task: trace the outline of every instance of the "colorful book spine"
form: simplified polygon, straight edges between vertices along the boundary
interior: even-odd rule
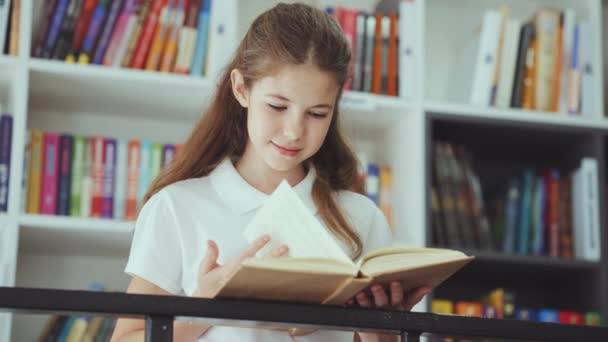
[[[150,175],[149,179],[150,185],[160,173],[162,166],[163,148],[160,143],[153,143],[151,151],[150,168]]]
[[[141,149],[139,140],[130,140],[128,148],[127,184],[125,218],[128,220],[134,220],[137,215],[137,202],[139,187],[139,179],[140,157]]]
[[[175,145],[171,144],[165,144],[163,147],[163,159],[162,165],[163,163],[163,169],[167,168],[173,159],[175,155]]]
[[[56,214],[66,216],[68,216],[70,212],[70,198],[71,190],[70,192],[71,180],[71,165],[73,145],[73,137],[69,135],[61,135],[60,138],[59,172],[58,178],[59,182],[58,189],[58,195],[57,210]]]
[[[97,46],[93,55],[93,64],[101,65],[112,36],[113,31],[121,9],[123,4],[123,0],[112,0],[107,17],[103,26],[103,30],[100,36]]]
[[[155,32],[145,64],[145,70],[152,71],[158,70],[160,62],[167,38],[175,13],[173,6],[174,0],[165,0],[159,18]]]
[[[368,197],[377,205],[379,202],[380,180],[380,174],[378,165],[371,163],[367,165],[366,188],[366,192]]]
[[[93,192],[93,152],[94,138],[85,138],[85,149],[83,159],[83,173],[82,173],[80,215],[82,217],[89,217],[91,216]]]
[[[100,33],[106,19],[108,11],[108,7],[110,3],[110,0],[100,0],[96,7],[91,20],[90,25],[83,43],[82,48],[79,54],[78,63],[81,64],[89,64],[97,44]]]
[[[74,34],[74,29],[79,16],[83,1],[84,0],[71,0],[67,9],[64,20],[61,24],[58,39],[52,55],[52,59],[64,60],[69,53]]]
[[[9,187],[11,156],[13,119],[11,115],[3,114],[0,118],[0,211],[6,212],[8,209],[8,203]]]
[[[210,24],[209,22],[212,0],[202,0],[202,5],[200,11],[198,22],[197,36],[194,53],[193,61],[190,74],[193,76],[197,76],[202,77],[205,73],[205,67],[207,59],[207,49],[209,34],[209,28]]]
[[[57,207],[57,197],[59,153],[59,134],[50,132],[46,132],[44,135],[42,177],[42,183],[41,206],[40,213],[42,214],[55,215]]]
[[[148,16],[150,9],[151,4],[153,0],[142,0],[141,4],[135,8],[130,18],[130,22],[131,24],[135,18],[135,24],[134,22],[132,32],[129,36],[129,39],[125,50],[123,59],[121,61],[121,67],[130,67],[141,35],[142,34],[145,21]]]
[[[46,59],[51,58],[60,30],[64,17],[66,13],[69,2],[69,0],[58,0],[56,8],[51,21],[48,34],[46,38],[42,52],[41,57]]]
[[[42,179],[42,174],[44,135],[42,131],[36,130],[32,130],[31,135],[31,142],[29,170],[27,196],[27,207],[26,212],[32,214],[36,214],[40,213],[40,199]]]
[[[92,140],[92,165],[91,169],[92,183],[92,191],[91,216],[94,217],[101,217],[102,215],[104,187],[104,137],[94,137]]]
[[[21,5],[21,0],[13,0],[13,7],[11,15],[11,21],[10,25],[11,25],[9,37],[9,55],[14,56],[18,56],[20,31]]]
[[[178,0],[178,4],[176,10],[175,17],[171,26],[167,41],[162,57],[160,68],[160,72],[171,72],[175,64],[178,46],[178,38],[180,30],[182,27],[184,19],[185,1],[183,0]]]
[[[163,5],[164,0],[153,0],[149,15],[144,24],[142,33],[134,53],[134,56],[130,66],[135,69],[143,69],[152,43]]]
[[[27,213],[27,196],[29,180],[29,172],[31,160],[31,138],[32,132],[28,129],[26,132],[25,138],[24,159],[22,173],[21,194],[20,213]]]
[[[178,74],[182,74],[186,75],[190,73],[194,51],[194,47],[196,40],[196,30],[198,23],[198,15],[200,8],[201,0],[190,0],[186,8],[185,21],[183,26],[180,30],[179,35],[178,50],[173,71]]]
[[[126,140],[120,139],[117,142],[117,148],[115,168],[116,172],[115,173],[116,177],[114,191],[114,218],[116,219],[125,220],[126,205],[126,201],[128,165],[128,144]]]
[[[57,0],[50,0],[45,2],[44,9],[38,31],[36,39],[32,52],[32,57],[41,57],[44,46],[53,15],[55,8]]]
[[[66,62],[71,63],[75,63],[83,43],[86,37],[91,20],[97,4],[97,0],[84,0],[82,5],[81,10],[75,25],[70,50],[66,57]]]
[[[138,206],[141,205],[144,196],[148,189],[150,183],[151,177],[151,173],[152,143],[148,141],[141,141],[139,177],[138,187],[137,202]]]
[[[102,217],[107,218],[113,218],[113,211],[114,191],[116,155],[116,140],[112,138],[104,138],[104,165],[103,188]]]
[[[122,42],[127,40],[128,36],[125,37],[131,14],[134,9],[136,4],[136,0],[126,0],[119,17],[118,18],[113,32],[106,52],[103,58],[103,66],[113,66],[116,59]]]
[[[81,198],[83,179],[86,138],[79,136],[75,136],[73,142],[72,164],[71,171],[70,208],[70,216],[74,216],[77,217],[81,215]]]

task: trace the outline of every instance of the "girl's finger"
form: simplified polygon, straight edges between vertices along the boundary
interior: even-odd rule
[[[282,257],[287,255],[289,251],[289,250],[288,246],[284,245],[282,245],[277,248],[276,248],[264,256],[267,257]]]
[[[202,260],[199,267],[199,272],[205,274],[209,272],[218,266],[217,261],[219,254],[219,250],[216,243],[211,240],[207,240],[207,252],[205,256]]]
[[[376,307],[385,307],[387,306],[389,302],[388,297],[384,288],[380,285],[374,285],[371,287],[371,291],[374,297],[374,302]]]
[[[408,311],[412,309],[414,305],[416,305],[425,295],[429,293],[431,289],[428,287],[421,287],[413,290],[409,292],[406,298],[404,305],[405,310]]]
[[[355,296],[357,302],[361,307],[370,308],[372,305],[372,303],[368,296],[363,292],[359,292],[356,297]]]
[[[404,297],[404,293],[403,288],[400,281],[394,281],[390,283],[391,301],[391,306],[399,308],[403,305]]]
[[[244,260],[255,256],[257,252],[265,246],[270,240],[270,236],[266,234],[258,238],[252,243],[243,251],[241,253],[235,260],[237,264],[241,264]]]

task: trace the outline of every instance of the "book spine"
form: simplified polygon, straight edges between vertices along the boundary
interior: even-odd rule
[[[41,57],[47,59],[51,58],[57,39],[61,25],[65,15],[70,0],[58,0],[57,5],[50,24],[48,35],[46,38],[42,52]]]
[[[20,30],[21,6],[21,0],[13,0],[13,7],[11,15],[11,22],[9,48],[9,54],[12,56],[18,56]]]
[[[151,164],[152,144],[148,141],[141,141],[139,176],[137,200],[138,209],[142,202],[144,196],[148,189],[149,184],[150,184]]]
[[[116,153],[116,178],[114,192],[114,218],[116,219],[125,220],[126,204],[126,200],[128,165],[128,148],[127,141],[122,139],[117,140]]]
[[[44,132],[37,130],[33,130],[31,134],[31,150],[29,172],[28,178],[29,182],[28,186],[27,205],[27,213],[34,214],[40,213],[42,175],[43,156]]]
[[[113,0],[110,6],[106,21],[98,43],[93,56],[93,63],[98,65],[102,64],[110,39],[115,28],[116,21],[123,5],[123,0]]]
[[[209,34],[209,27],[210,25],[209,20],[211,8],[211,0],[202,0],[202,3],[199,16],[197,34],[195,47],[193,61],[190,75],[202,77],[205,73],[205,66],[207,59],[207,46]]]
[[[41,57],[44,46],[45,41],[48,34],[49,27],[54,13],[57,0],[50,0],[45,2],[44,10],[37,34],[36,40],[33,45],[32,56],[35,57]]]
[[[179,36],[178,51],[175,63],[174,72],[178,74],[182,74],[186,75],[190,73],[196,39],[196,30],[198,19],[198,15],[200,8],[201,0],[190,0],[185,15],[185,21],[179,32]]]
[[[71,164],[73,145],[73,137],[69,135],[61,135],[60,140],[59,172],[58,179],[59,183],[58,188],[58,197],[57,210],[56,214],[64,216],[69,215],[70,203],[70,198]]]
[[[67,9],[64,20],[62,21],[57,42],[52,55],[52,59],[64,60],[69,52],[73,37],[74,33],[74,29],[82,6],[82,0],[71,0]]]
[[[103,58],[103,66],[112,66],[117,57],[122,41],[128,39],[128,35],[126,39],[127,28],[129,21],[130,16],[136,4],[136,0],[126,0],[121,13],[118,19],[117,19],[115,27],[109,42],[107,50]]]
[[[79,54],[78,63],[81,64],[88,64],[91,62],[91,58],[97,45],[99,35],[106,19],[109,4],[111,0],[100,0],[96,7],[91,20],[90,25],[83,43],[82,48]]]
[[[175,145],[171,144],[165,144],[163,147],[163,166],[162,168],[164,169],[168,167],[173,159],[175,155]]]
[[[66,57],[66,62],[71,63],[75,63],[83,43],[86,37],[91,20],[97,4],[97,0],[84,0],[77,20],[73,32],[73,36],[70,50]]]
[[[93,152],[94,138],[85,138],[84,143],[83,168],[81,188],[80,217],[91,217],[93,194]]]
[[[77,217],[81,215],[81,196],[84,170],[85,138],[81,136],[75,136],[74,138],[72,158],[70,200],[70,216]]]
[[[12,137],[13,119],[11,115],[3,114],[0,119],[0,193],[0,211],[6,212],[8,209],[8,199],[9,187],[10,171],[11,159]]]
[[[184,19],[184,0],[178,0],[178,6],[168,39],[162,58],[160,69],[161,72],[171,72],[175,64],[176,57],[177,53],[179,32],[182,27]]]
[[[104,165],[103,188],[102,217],[107,218],[113,218],[114,198],[116,153],[116,140],[112,138],[104,138]]]
[[[151,184],[154,181],[160,172],[162,166],[162,162],[163,150],[162,145],[158,143],[152,144],[150,163],[150,175],[149,180]]]
[[[0,52],[4,53],[5,41],[8,31],[7,30],[9,27],[9,23],[11,4],[11,0],[5,0],[0,2],[0,48],[3,50]]]
[[[29,179],[29,175],[31,164],[31,146],[32,132],[28,129],[25,136],[24,161],[23,166],[22,173],[21,194],[20,213],[27,213],[27,202]]]
[[[142,33],[134,53],[133,61],[131,63],[130,67],[136,69],[143,69],[147,58],[154,35],[161,13],[163,2],[163,0],[153,0],[150,11],[143,27]]]
[[[142,0],[141,4],[135,8],[130,18],[130,23],[134,22],[131,35],[130,34],[126,49],[124,53],[124,56],[121,62],[122,67],[130,67],[133,57],[141,36],[144,24],[150,10],[151,2],[154,0]]]
[[[58,166],[59,144],[59,135],[56,133],[47,132],[44,136],[43,170],[42,191],[41,214],[53,215],[56,213],[57,205]]]
[[[91,217],[102,217],[104,186],[104,137],[94,137],[92,143],[92,164],[91,168],[92,194]]]
[[[397,30],[397,17],[395,13],[391,13],[389,17],[390,24],[389,37],[388,57],[387,95],[392,96],[397,96],[398,94],[397,82],[398,70],[397,58],[398,52],[398,48],[397,41],[398,43]]]
[[[173,4],[174,0],[165,0],[162,8],[152,41],[150,46],[148,55],[146,58],[144,69],[148,71],[157,71],[159,67],[160,62],[167,38],[173,19],[175,13],[173,10]]]
[[[134,220],[137,215],[137,201],[139,188],[139,184],[140,152],[141,154],[140,142],[136,140],[129,141],[128,152],[127,181],[126,203],[125,216],[126,220]]]

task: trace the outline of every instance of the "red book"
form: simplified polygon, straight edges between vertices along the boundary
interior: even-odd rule
[[[137,205],[138,187],[139,177],[140,155],[140,140],[130,140],[128,147],[127,172],[127,181],[126,204],[125,216],[126,220],[134,220],[137,215]]]
[[[92,189],[91,217],[102,217],[103,207],[104,173],[104,147],[105,139],[102,137],[92,137],[92,166],[91,170],[92,178]]]
[[[48,132],[44,134],[43,151],[42,183],[41,206],[40,214],[55,215],[57,207],[58,187],[59,160],[60,142],[60,134]]]
[[[583,325],[584,323],[584,318],[582,314],[577,312],[567,311],[559,311],[558,314],[559,319],[559,323],[566,324],[570,324]]]
[[[152,6],[144,25],[143,32],[139,39],[130,68],[143,69],[145,64],[156,29],[165,0],[153,0]]]

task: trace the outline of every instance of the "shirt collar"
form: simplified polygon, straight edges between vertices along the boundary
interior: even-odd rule
[[[230,158],[225,158],[209,175],[212,185],[226,204],[236,213],[240,215],[244,214],[261,207],[270,196],[258,190],[245,181],[235,168]],[[311,165],[307,174],[304,179],[293,188],[296,193],[313,214],[317,214],[317,209],[312,197],[312,189],[316,176],[314,168]]]

